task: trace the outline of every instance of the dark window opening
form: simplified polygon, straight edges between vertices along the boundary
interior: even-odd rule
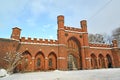
[[[37,67],[40,67],[41,63],[41,61],[39,57],[37,60]]]
[[[52,58],[50,58],[49,61],[49,67],[52,67]]]

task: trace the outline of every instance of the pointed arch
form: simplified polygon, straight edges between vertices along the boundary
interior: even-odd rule
[[[67,44],[68,48],[78,48],[79,47],[80,49],[80,45],[81,47],[79,40],[75,37],[74,36],[70,37],[67,41]]]
[[[108,54],[106,56],[107,62],[107,66],[108,68],[112,68],[113,67],[112,60],[111,56]]]
[[[76,66],[76,69],[82,69],[82,60],[81,49],[81,45],[79,41],[76,37],[73,36],[69,38],[68,37],[67,44],[68,58],[67,57],[68,61],[68,70],[72,70],[70,68],[70,64],[72,64],[72,62],[75,62]],[[71,61],[73,58],[74,60],[71,62]],[[75,59],[76,57],[76,61]],[[73,70],[73,67],[72,68]]]
[[[43,53],[41,52],[37,52],[35,56],[35,70],[45,70],[45,57]]]
[[[49,70],[53,70],[57,69],[57,57],[55,53],[54,52],[50,52],[52,53],[49,53],[48,58],[48,66]]]
[[[30,52],[28,51],[24,51],[22,54],[24,58],[23,59],[21,63],[21,71],[31,71],[33,69],[31,68],[32,62],[32,56]]]
[[[31,53],[27,50],[22,53],[23,56],[27,56],[28,55],[32,57]]]
[[[104,56],[101,54],[99,54],[98,57],[99,64],[99,68],[105,68],[105,63]]]
[[[93,52],[91,55],[91,68],[94,69],[98,68],[97,63],[97,58]]]

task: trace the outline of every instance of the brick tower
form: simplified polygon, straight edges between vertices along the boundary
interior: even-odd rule
[[[17,27],[13,28],[12,29],[12,33],[11,38],[14,39],[19,40],[20,38],[21,29]]]

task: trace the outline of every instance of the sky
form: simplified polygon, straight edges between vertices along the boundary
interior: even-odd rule
[[[83,20],[87,20],[88,32],[88,33],[92,33],[94,34],[98,33],[102,34],[104,33],[111,34],[113,30],[120,26],[120,0],[0,0],[0,38],[10,38],[12,32],[12,28],[14,27],[18,27],[22,29],[21,33],[21,37],[44,38],[42,39],[57,39],[57,16],[60,15],[64,15],[65,19],[65,25],[68,26],[72,26],[77,28],[81,28],[80,25],[80,21]]]

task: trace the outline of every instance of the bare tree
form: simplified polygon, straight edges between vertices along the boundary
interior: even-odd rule
[[[112,37],[108,35],[105,33],[103,34],[89,34],[88,39],[89,37],[89,42],[98,43],[104,43],[111,44],[112,40]]]
[[[95,34],[95,41],[98,43],[104,43],[104,40],[102,39],[104,39],[102,34]]]
[[[89,42],[95,42],[95,35],[93,34],[89,34],[88,36]]]
[[[18,52],[7,52],[3,59],[4,60],[8,63],[7,70],[8,73],[11,74],[12,74],[14,69],[16,68],[19,63],[20,65],[20,62],[23,58],[22,54]]]
[[[104,43],[103,36],[104,35],[98,34],[89,34],[88,39],[89,37],[89,42],[98,43]]]
[[[111,35],[109,35],[105,33],[101,34],[103,35],[103,39],[104,43],[111,44],[112,44],[112,40],[113,40]]]
[[[120,48],[120,27],[117,28],[113,30],[112,35],[113,39],[116,39],[118,41],[118,45]]]

